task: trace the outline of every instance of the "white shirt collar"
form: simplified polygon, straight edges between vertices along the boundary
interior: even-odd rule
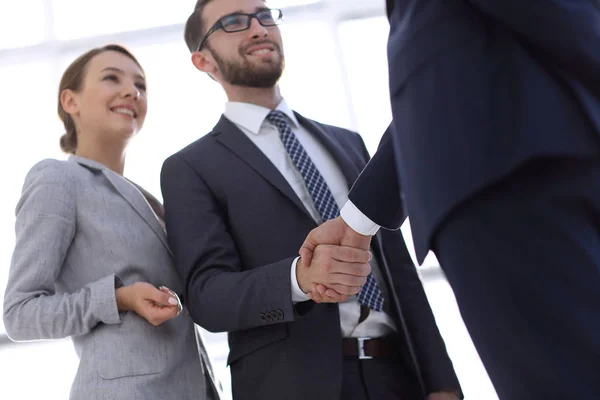
[[[263,123],[268,123],[265,120],[270,110],[264,107],[249,103],[235,102],[226,102],[224,115],[235,124],[243,127],[253,134],[257,135],[260,133],[260,129]],[[291,111],[283,98],[275,109],[284,113],[288,118],[293,128],[297,128],[299,124],[292,110]]]

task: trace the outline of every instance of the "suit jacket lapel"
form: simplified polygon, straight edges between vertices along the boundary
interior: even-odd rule
[[[255,144],[251,142],[239,128],[225,117],[223,115],[220,120],[213,130],[212,134],[215,139],[230,150],[259,174],[291,201],[307,215],[312,221],[312,217],[308,212],[290,185],[277,169]]]
[[[75,161],[91,169],[97,170],[103,174],[116,190],[148,225],[159,238],[171,255],[167,241],[165,232],[150,208],[140,193],[129,183],[122,177],[118,175],[101,164],[81,157],[71,156]]]
[[[332,156],[341,170],[345,178],[349,189],[358,177],[361,171],[351,160],[351,159],[341,144],[334,139],[332,137],[329,133],[318,124],[311,120],[306,118],[295,112],[296,117],[299,123],[312,133],[325,147]]]
[[[159,220],[159,224],[162,226],[165,217],[164,213],[164,209],[162,205],[153,195],[137,184],[133,182],[128,180],[132,184],[142,193],[148,202],[148,203],[158,218]]]
[[[167,241],[165,232],[154,214],[142,196],[131,184],[127,182],[121,177],[107,169],[103,169],[103,173],[120,194],[143,219],[160,239],[170,253],[170,250]]]

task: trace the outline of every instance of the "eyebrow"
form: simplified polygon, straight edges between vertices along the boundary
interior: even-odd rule
[[[237,10],[218,18],[220,19],[239,14],[250,14],[242,10]],[[270,8],[265,6],[263,7],[256,7],[254,11],[255,12],[270,10]]]
[[[117,72],[119,73],[124,74],[126,73],[122,70],[118,68],[112,67],[106,67],[100,72],[111,71]],[[141,79],[145,81],[145,79],[142,75],[136,74],[135,73],[135,77]]]

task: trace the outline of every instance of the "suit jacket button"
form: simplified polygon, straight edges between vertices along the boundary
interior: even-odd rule
[[[276,310],[276,315],[277,319],[279,319],[280,320],[284,318],[284,313],[280,310]]]
[[[265,313],[261,313],[260,316],[261,323],[262,322],[266,322],[268,321],[267,319],[267,315],[266,317]]]

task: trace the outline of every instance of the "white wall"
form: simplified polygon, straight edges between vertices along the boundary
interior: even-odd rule
[[[125,45],[134,53],[146,70],[149,90],[149,111],[144,128],[130,146],[125,174],[160,198],[159,173],[163,160],[178,149],[208,132],[218,119],[226,99],[217,84],[193,68],[183,37],[183,25],[196,0],[95,0],[21,0],[0,2],[0,131],[3,135],[0,164],[3,192],[0,198],[0,296],[3,293],[14,240],[14,210],[25,174],[34,163],[46,157],[63,158],[57,142],[63,131],[56,113],[57,86],[62,72],[73,59],[91,47],[115,42]],[[371,153],[375,151],[380,137],[391,120],[387,83],[386,38],[388,29],[383,0],[271,0],[270,6],[284,8],[285,21],[282,27],[286,57],[286,70],[281,82],[282,92],[291,107],[312,119],[360,131]],[[0,346],[0,398],[31,398],[66,399],[77,361],[69,340],[22,345]],[[460,378],[468,400],[492,400],[496,397],[457,311],[451,290],[443,279],[427,280],[426,289]],[[223,382],[228,386],[229,376],[224,364],[227,348],[223,335],[207,334],[206,338]],[[438,265],[434,257],[429,257],[425,265]],[[405,226],[403,230],[410,244],[410,233]]]

